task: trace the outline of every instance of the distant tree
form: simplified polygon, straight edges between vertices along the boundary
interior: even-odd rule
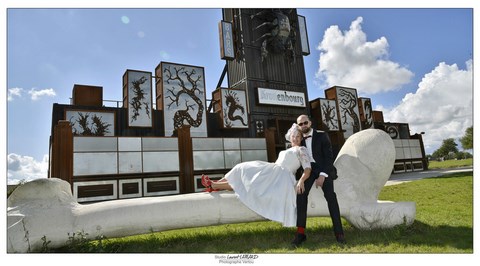
[[[443,140],[442,146],[436,151],[432,154],[435,158],[448,157],[450,153],[451,154],[456,154],[458,151],[457,144],[456,144],[454,139],[452,138],[447,139]]]
[[[435,151],[434,151],[432,155],[432,159],[438,160],[444,157],[439,153],[439,151],[437,150]]]
[[[473,149],[473,126],[470,127],[465,130],[465,134],[461,139],[460,137],[460,142],[463,148],[464,149],[466,150]]]
[[[455,154],[455,158],[459,160],[471,158],[474,156],[468,152],[460,151],[459,152]]]

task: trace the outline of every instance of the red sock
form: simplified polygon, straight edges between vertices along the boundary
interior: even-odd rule
[[[305,227],[304,229],[304,227],[297,227],[297,233],[304,234]]]

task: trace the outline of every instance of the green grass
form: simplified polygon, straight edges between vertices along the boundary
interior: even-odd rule
[[[300,254],[327,254],[331,253],[368,254],[388,253],[405,254],[455,254],[460,253],[473,254],[473,172],[426,179],[384,187],[379,196],[379,200],[402,201],[416,201],[416,217],[414,223],[410,226],[401,225],[390,229],[368,230],[356,229],[345,220],[343,222],[347,242],[344,246],[337,244],[333,236],[331,221],[329,217],[308,218],[307,240],[299,249],[289,247],[294,233],[294,228],[284,228],[280,224],[268,221],[214,226],[174,230],[120,238],[89,241],[73,246],[69,246],[48,252],[91,253],[95,252],[106,253],[188,253],[242,254],[246,253],[265,254],[293,253]]]
[[[430,161],[429,164],[428,168],[431,169],[450,168],[462,167],[467,166],[473,166],[473,158],[468,158],[470,159],[456,160],[434,161]]]

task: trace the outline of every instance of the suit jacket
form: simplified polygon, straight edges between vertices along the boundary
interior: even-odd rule
[[[313,177],[317,178],[320,173],[323,172],[327,174],[329,178],[336,179],[337,177],[337,173],[336,169],[333,164],[334,160],[331,143],[329,137],[327,133],[322,131],[318,132],[313,128],[312,139],[312,152],[313,158],[315,162],[312,166]],[[302,145],[306,147],[305,141],[306,140],[302,140]]]

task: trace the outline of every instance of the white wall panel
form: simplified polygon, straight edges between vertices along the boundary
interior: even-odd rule
[[[266,150],[242,150],[241,152],[242,156],[242,160],[243,162],[248,161],[253,161],[258,160],[263,161],[267,161],[268,159]]]
[[[74,152],[96,152],[94,151],[104,152],[117,151],[117,137],[73,137],[73,148]]]
[[[194,151],[193,156],[194,170],[198,170],[219,169],[225,169],[225,160],[223,151]]]
[[[224,152],[225,158],[225,167],[226,169],[230,169],[234,167],[234,166],[242,161],[241,154],[239,151],[226,151]]]
[[[240,139],[238,138],[224,138],[223,141],[224,145],[224,149],[227,150],[239,150],[240,148]]]
[[[141,145],[142,139],[138,137],[122,137],[118,138],[118,150],[121,151],[141,151]]]
[[[74,153],[74,163],[73,176],[88,175],[97,175],[114,174],[118,174],[117,161],[117,152],[111,152],[109,153]]]
[[[165,138],[148,137],[144,137],[142,140],[142,145],[143,151],[174,151],[178,150],[178,139],[176,138],[169,138],[165,137]]]
[[[241,138],[240,141],[240,145],[242,150],[255,150],[266,149],[266,140],[263,138]]]
[[[143,172],[160,172],[179,171],[179,163],[178,152],[143,152]]]
[[[129,173],[142,173],[142,156],[141,152],[119,152],[118,154],[119,168],[119,172],[120,174]]]
[[[217,150],[223,150],[223,139],[221,138],[192,138],[192,147],[193,151],[198,151]]]

